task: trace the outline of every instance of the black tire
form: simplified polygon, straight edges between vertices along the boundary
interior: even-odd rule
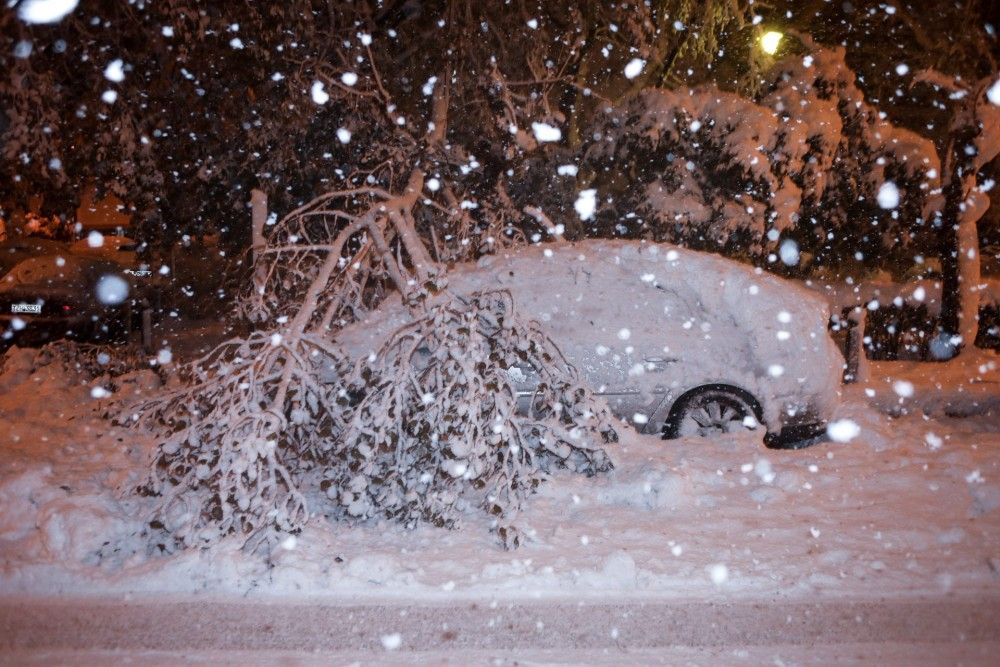
[[[761,416],[759,405],[755,399],[744,391],[727,387],[707,387],[689,392],[680,398],[673,406],[663,428],[663,436],[667,439],[692,436],[710,437],[727,433],[749,430],[747,417],[752,417],[752,427],[756,428],[760,424]]]

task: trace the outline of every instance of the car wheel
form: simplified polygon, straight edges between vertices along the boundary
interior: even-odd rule
[[[714,388],[694,392],[681,398],[672,409],[664,425],[664,437],[671,438],[696,436],[709,437],[720,434],[738,432],[756,427],[759,421],[758,409],[751,398],[735,391]]]

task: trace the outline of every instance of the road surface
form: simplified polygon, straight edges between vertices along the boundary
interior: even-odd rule
[[[395,602],[375,603],[222,600],[0,599],[0,664],[93,664],[128,660],[135,664],[175,664],[183,660],[199,664],[407,664],[415,661],[432,664],[712,664],[1000,664],[1000,595],[975,598],[787,601],[777,600],[614,602],[458,602],[451,604]]]

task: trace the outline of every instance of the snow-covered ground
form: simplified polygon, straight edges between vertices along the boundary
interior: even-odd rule
[[[757,434],[665,441],[621,427],[622,441],[610,449],[616,471],[596,477],[556,476],[528,504],[521,520],[532,538],[517,552],[502,551],[479,514],[469,514],[462,529],[451,531],[425,526],[412,531],[387,523],[348,526],[314,518],[297,539],[286,541],[268,563],[241,552],[235,540],[210,551],[150,557],[129,536],[142,525],[145,501],[121,492],[135,485],[153,442],[141,433],[113,426],[100,417],[106,406],[82,380],[53,363],[31,372],[31,351],[14,351],[0,382],[0,596],[117,595],[144,596],[158,594],[262,598],[449,601],[485,599],[796,599],[940,596],[947,594],[1000,595],[1000,410],[935,410],[935,385],[956,386],[950,376],[974,374],[980,389],[996,400],[1000,371],[990,355],[959,364],[873,366],[873,383],[846,388],[839,416],[857,423],[861,433],[849,442],[823,442],[799,451],[768,450]],[[141,374],[119,382],[117,394],[144,390],[152,378]],[[947,413],[979,413],[955,419]],[[934,417],[920,409],[923,398]]]

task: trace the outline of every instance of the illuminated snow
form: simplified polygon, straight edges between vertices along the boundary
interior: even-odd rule
[[[836,442],[842,443],[846,443],[852,440],[859,435],[861,430],[859,425],[851,419],[840,419],[830,422],[827,426],[827,434],[830,439]]]
[[[97,298],[99,302],[105,305],[117,305],[123,303],[128,296],[129,292],[129,287],[127,282],[119,276],[114,274],[108,274],[101,277],[98,281],[95,289]]]
[[[105,78],[113,82],[120,82],[124,80],[124,64],[122,59],[114,59],[105,67],[104,74]]]
[[[18,17],[27,24],[46,24],[60,21],[77,7],[79,0],[23,0],[18,8]]]
[[[314,81],[311,87],[311,97],[314,102],[319,105],[324,105],[329,99],[329,95],[325,90],[324,84],[319,81]]]
[[[884,209],[894,209],[898,207],[900,199],[900,194],[898,188],[894,182],[887,181],[881,185],[877,194],[877,201],[880,207]]]
[[[580,192],[574,204],[574,208],[581,220],[588,220],[593,218],[595,214],[597,202],[595,189],[587,189]]]
[[[635,78],[641,74],[646,64],[645,60],[638,58],[634,58],[624,67],[624,76],[630,80]]]
[[[556,142],[561,140],[562,136],[561,129],[547,123],[541,122],[532,122],[532,129],[536,140],[540,142]]]

